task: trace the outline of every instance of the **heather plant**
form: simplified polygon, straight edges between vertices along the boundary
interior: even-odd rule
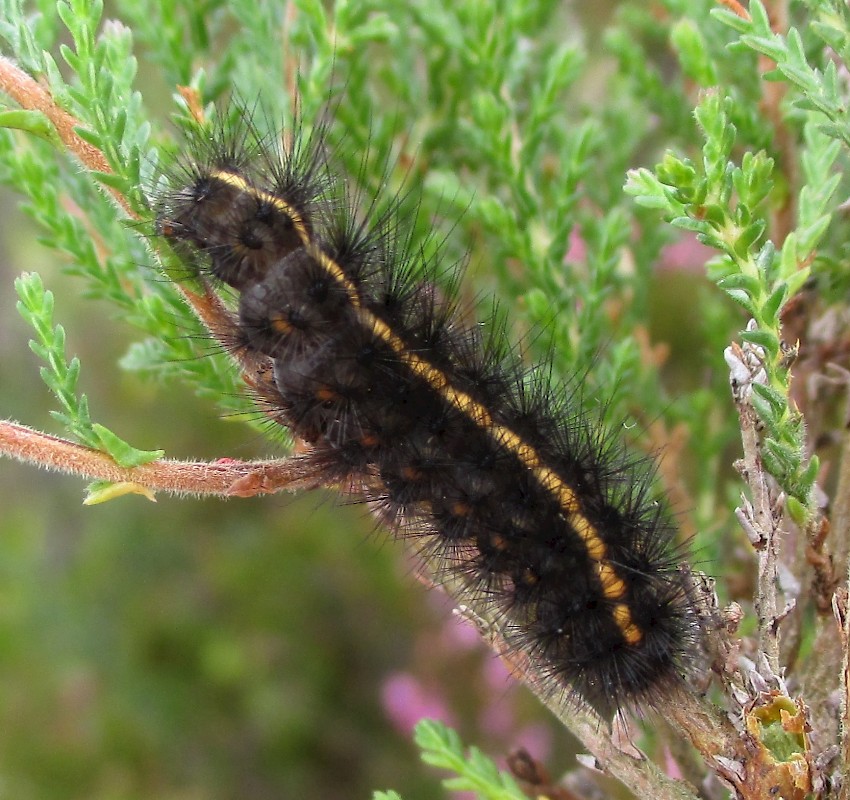
[[[845,455],[848,354],[845,182],[850,13],[840,0],[617,2],[605,6],[541,0],[484,3],[126,2],[3,2],[0,18],[0,181],[23,212],[4,224],[3,284],[0,452],[91,477],[81,509],[78,484],[4,462],[0,487],[5,655],[0,658],[1,776],[15,797],[236,795],[349,797],[375,786],[394,788],[375,797],[432,797],[434,777],[411,760],[409,708],[437,714],[463,732],[422,721],[414,734],[424,761],[452,774],[445,787],[489,798],[594,796],[595,766],[639,797],[847,797],[847,592],[850,473]],[[508,670],[483,681],[495,658],[472,647],[414,591],[399,547],[374,547],[366,512],[311,499],[146,503],[170,489],[152,478],[174,458],[283,457],[293,445],[257,412],[239,372],[199,321],[200,288],[157,237],[151,205],[193,119],[229,108],[250,114],[264,135],[325,125],[328,149],[356,204],[396,202],[416,246],[467,266],[464,293],[499,299],[509,336],[530,360],[552,352],[552,373],[572,385],[583,413],[616,428],[638,457],[659,457],[657,481],[690,548],[702,630],[687,697],[658,701],[660,712],[605,720],[556,693],[509,653],[510,670],[543,699],[507,692]],[[462,610],[498,652],[500,614]],[[518,743],[530,752],[496,765]]]

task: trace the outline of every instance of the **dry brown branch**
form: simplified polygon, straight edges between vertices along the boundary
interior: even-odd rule
[[[764,657],[764,664],[755,665],[770,686],[778,689],[777,678],[780,673],[778,623],[780,616],[777,599],[779,542],[778,535],[781,529],[782,505],[774,483],[765,471],[761,460],[758,417],[750,402],[753,384],[767,380],[763,365],[764,353],[760,347],[745,343],[743,347],[734,342],[725,354],[730,367],[733,396],[738,410],[743,446],[743,458],[735,465],[749,488],[752,500],[742,496],[742,504],[735,512],[756,553],[758,560],[758,581],[755,603],[759,629],[759,651]]]

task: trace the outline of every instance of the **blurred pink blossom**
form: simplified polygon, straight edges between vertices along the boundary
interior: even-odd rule
[[[704,269],[705,262],[715,254],[713,250],[698,241],[695,234],[684,234],[678,241],[664,248],[657,268],[670,270],[701,273]]]
[[[472,624],[455,616],[451,616],[443,627],[440,645],[450,652],[460,651],[465,652],[479,648],[484,649],[484,645],[479,634]]]
[[[410,735],[417,722],[423,718],[435,719],[454,727],[457,723],[442,696],[424,686],[410,673],[397,672],[390,675],[385,681],[382,688],[382,702],[385,712],[396,728],[405,734]]]
[[[541,723],[532,723],[520,729],[511,739],[512,749],[525,748],[538,762],[545,763],[551,758],[553,745],[551,728]]]
[[[569,248],[563,260],[570,262],[584,262],[586,255],[586,246],[578,230],[575,226],[571,231],[569,237]]]

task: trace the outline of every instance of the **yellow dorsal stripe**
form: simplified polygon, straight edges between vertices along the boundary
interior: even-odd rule
[[[352,305],[357,309],[361,304],[356,285],[347,277],[342,267],[313,242],[308,229],[300,212],[282,198],[253,186],[238,174],[224,170],[211,172],[211,177],[227,185],[251,195],[268,204],[290,219],[296,232],[310,256],[326,270],[345,290]]]
[[[300,212],[282,198],[253,186],[238,174],[220,169],[211,176],[236,189],[250,194],[269,204],[289,219],[308,253],[346,292],[362,324],[387,344],[404,364],[416,375],[420,377],[453,406],[465,414],[478,426],[487,431],[491,438],[514,454],[523,465],[532,472],[541,486],[555,497],[563,511],[566,520],[583,542],[589,558],[597,564],[597,573],[605,599],[620,600],[626,595],[626,586],[608,560],[606,545],[596,528],[580,511],[578,498],[574,490],[562,481],[553,470],[543,464],[535,450],[517,434],[508,428],[494,423],[489,411],[469,395],[453,387],[444,373],[409,350],[404,343],[386,323],[362,306],[357,287],[348,277],[342,267],[314,242]],[[638,644],[644,635],[633,619],[628,605],[622,601],[612,607],[612,616],[627,644]]]
[[[607,547],[592,523],[580,513],[578,499],[574,491],[549,468],[543,465],[534,449],[508,428],[494,423],[488,410],[468,395],[449,385],[447,377],[439,370],[408,350],[402,341],[387,324],[362,307],[358,312],[361,322],[383,340],[410,369],[435,389],[449,402],[468,416],[497,442],[513,453],[535,476],[543,488],[554,495],[563,509],[568,522],[585,545],[589,558],[598,564],[598,577],[606,599],[619,600],[626,595],[626,586],[607,559]],[[643,634],[633,620],[627,603],[617,603],[611,614],[628,644],[635,644],[641,641]]]

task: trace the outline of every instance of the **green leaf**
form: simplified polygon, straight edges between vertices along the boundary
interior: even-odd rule
[[[717,81],[717,74],[705,41],[696,23],[690,19],[682,18],[673,27],[671,33],[671,41],[678,54],[682,68],[686,74],[700,86],[707,87],[714,85]]]
[[[765,324],[778,328],[780,321],[780,313],[788,298],[789,293],[787,284],[782,282],[768,298],[763,305],[761,310],[761,314]]]
[[[422,720],[417,725],[415,731],[415,740],[421,751],[421,758],[425,763],[450,770],[456,773],[457,777],[444,780],[445,787],[457,791],[474,791],[487,800],[528,800],[512,776],[498,770],[493,762],[475,748],[471,748],[466,755],[460,739],[456,732],[439,722],[431,720]]]
[[[101,445],[101,449],[108,453],[120,466],[127,468],[136,467],[162,458],[165,454],[164,450],[145,451],[134,448],[102,425],[95,423],[91,426]]]
[[[50,142],[53,146],[61,147],[61,141],[53,125],[45,114],[37,111],[21,110],[11,110],[0,113],[0,128],[19,129]]]
[[[779,336],[773,331],[765,329],[742,331],[740,335],[741,339],[763,347],[770,357],[775,358],[779,352]]]
[[[752,388],[755,395],[765,401],[770,411],[771,416],[779,416],[783,414],[787,411],[788,407],[787,397],[782,393],[772,387],[762,384],[754,383]],[[760,331],[752,331],[743,333],[741,337],[757,334],[759,339],[763,338],[760,334],[765,333]]]
[[[156,502],[155,496],[151,490],[140,484],[132,482],[124,482],[114,483],[103,481],[98,481],[88,485],[83,505],[98,505],[130,495],[141,495],[152,502]]]
[[[804,527],[808,521],[809,515],[809,511],[806,505],[802,503],[792,495],[786,496],[786,505],[789,515],[795,524],[800,527]]]
[[[757,296],[760,291],[761,284],[758,278],[754,276],[741,273],[733,273],[717,281],[718,286],[725,291],[739,290],[744,292],[750,297]]]

